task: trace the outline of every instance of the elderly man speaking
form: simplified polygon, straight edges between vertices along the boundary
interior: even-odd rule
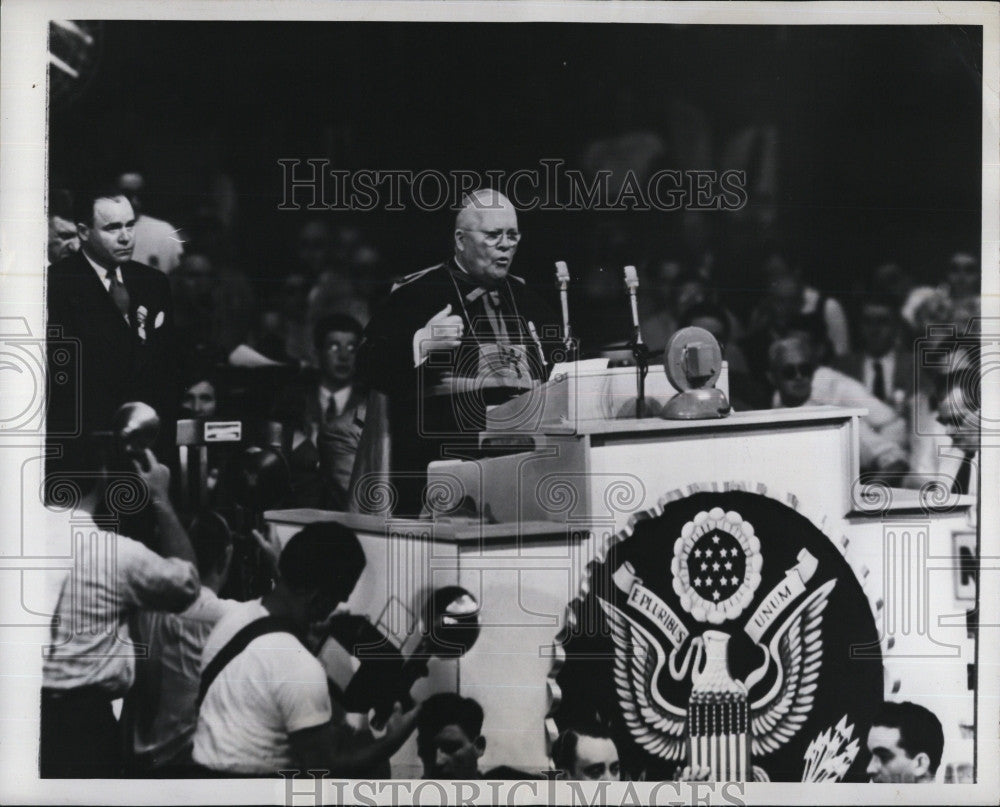
[[[551,369],[550,347],[541,340],[555,322],[547,307],[525,287],[525,280],[510,273],[521,236],[514,207],[504,195],[494,190],[480,190],[466,196],[455,220],[454,254],[448,261],[405,277],[395,288],[367,326],[358,362],[368,386],[387,395],[391,440],[390,465],[396,493],[395,513],[415,514],[420,511],[428,463],[476,448],[478,432],[485,428],[486,407],[501,403],[545,381]]]

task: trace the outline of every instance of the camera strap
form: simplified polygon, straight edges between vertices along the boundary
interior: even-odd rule
[[[268,615],[253,621],[239,630],[213,658],[202,673],[197,701],[197,705],[200,707],[211,685],[226,666],[246,649],[250,642],[261,636],[278,632],[286,632],[295,636],[298,641],[302,641],[298,634],[296,625],[286,618]]]

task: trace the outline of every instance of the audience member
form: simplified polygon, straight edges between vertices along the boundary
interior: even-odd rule
[[[315,438],[322,424],[347,414],[365,398],[365,388],[356,380],[356,355],[362,334],[362,326],[358,321],[346,315],[331,315],[319,321],[314,328],[314,345],[319,358],[319,380],[306,402],[305,421],[310,431],[310,436]]]
[[[291,468],[294,503],[301,507],[328,507],[344,509],[353,462],[353,453],[348,457],[341,453],[348,447],[338,440],[324,440],[324,435],[354,422],[356,409],[364,403],[367,392],[356,379],[356,354],[362,332],[361,324],[350,316],[339,314],[323,318],[316,324],[313,333],[315,351],[319,358],[319,378],[305,373],[302,381],[287,389],[279,400],[273,418],[282,426],[282,448]]]
[[[79,250],[80,242],[74,219],[73,204],[72,196],[69,191],[62,189],[54,189],[50,191],[48,202],[48,241],[47,246],[48,262],[54,263]]]
[[[96,446],[98,473],[79,477],[82,499],[66,517],[65,534],[73,536],[74,566],[62,584],[52,623],[52,643],[46,650],[43,662],[40,771],[42,777],[105,778],[121,775],[121,738],[111,702],[126,695],[135,678],[135,653],[130,644],[129,619],[140,609],[160,609],[177,613],[189,607],[199,593],[194,550],[168,499],[170,471],[147,449],[142,459],[132,459],[133,470],[147,489],[157,527],[150,539],[160,554],[137,541],[116,533],[107,526],[103,506],[106,488],[112,479],[106,445]]]
[[[616,745],[606,730],[597,726],[570,728],[562,731],[553,744],[551,755],[555,768],[560,771],[563,779],[585,781],[619,781],[621,777],[619,755]]]
[[[486,749],[487,742],[482,733],[484,714],[481,705],[472,698],[463,697],[455,693],[439,693],[429,697],[422,705],[417,720],[417,745],[418,755],[423,765],[423,778],[468,780],[489,779],[533,779],[539,777],[504,765],[493,768],[482,774],[479,769],[479,761]]]
[[[902,318],[910,328],[911,334],[914,338],[926,337],[928,326],[938,326],[952,321],[954,305],[942,289],[923,286],[915,289],[909,294],[902,310]]]
[[[960,333],[965,333],[970,320],[980,314],[981,271],[977,257],[965,251],[958,251],[953,254],[937,286],[919,286],[911,290],[903,306],[903,317],[911,327],[916,338],[927,337],[927,327],[955,323]]]
[[[117,187],[120,193],[128,199],[137,218],[134,229],[135,241],[134,260],[160,270],[167,274],[171,273],[179,264],[184,248],[177,229],[167,222],[145,214],[142,199],[142,194],[145,188],[145,180],[142,173],[130,170],[119,174],[117,178]]]
[[[905,451],[906,441],[906,425],[902,418],[892,409],[868,393],[860,383],[830,367],[817,365],[813,346],[806,334],[795,334],[775,341],[770,348],[768,378],[776,389],[772,402],[772,407],[796,407],[806,405],[825,405],[868,409],[868,414],[859,419],[861,471],[875,471],[887,474],[897,474],[908,470]]]
[[[184,360],[215,364],[240,364],[236,359],[237,351],[252,351],[257,305],[255,295],[246,276],[223,263],[220,267],[218,258],[208,249],[194,244],[183,256],[177,269],[170,278],[175,304],[175,317]]]
[[[912,343],[907,347],[903,346],[900,314],[891,299],[872,296],[861,301],[858,334],[858,350],[840,358],[837,365],[839,369],[862,383],[870,394],[902,413],[906,410],[905,404],[914,395],[914,356]]]
[[[359,285],[352,276],[353,272],[349,269],[342,271],[328,270],[319,276],[309,291],[307,299],[307,320],[314,323],[325,317],[337,314],[350,316],[365,326],[370,318],[370,311],[368,299],[359,289]]]
[[[403,715],[397,705],[382,737],[366,745],[358,744],[341,708],[331,700],[325,669],[305,645],[307,633],[323,622],[337,605],[347,600],[366,566],[364,554],[354,532],[333,522],[318,522],[304,528],[290,539],[279,555],[279,577],[273,590],[264,597],[236,606],[219,621],[206,642],[201,665],[201,703],[192,756],[198,766],[229,775],[276,775],[283,770],[325,770],[337,778],[347,777],[391,757],[416,726],[417,708]]]
[[[185,517],[190,518],[205,507],[217,507],[228,513],[232,497],[231,487],[233,482],[232,474],[225,475],[244,443],[225,440],[205,441],[202,425],[178,422],[178,445],[188,446],[186,463],[178,463],[178,478],[180,482],[178,506]],[[243,414],[243,407],[238,408],[239,416],[232,410],[221,378],[211,367],[195,366],[188,371],[188,378],[181,399],[180,416],[183,420],[206,421],[239,421],[241,425],[241,438],[250,443],[256,435],[252,430],[253,421]],[[187,477],[183,476],[186,467]]]
[[[316,362],[307,315],[309,307],[308,300],[312,282],[305,273],[295,271],[282,279],[273,298],[265,303],[265,309],[261,322],[261,337],[258,348],[263,355],[275,361],[306,366],[315,366]]]
[[[319,435],[320,466],[324,481],[328,505],[334,509],[355,512],[357,503],[352,498],[352,484],[357,456],[360,450],[367,416],[367,400],[362,400],[357,407],[330,423],[325,424]]]
[[[320,457],[320,469],[323,482],[323,501],[326,506],[341,510],[347,509],[349,487],[356,453],[364,423],[367,390],[356,378],[356,353],[362,334],[361,324],[347,315],[334,315],[320,321],[314,330],[316,348],[320,359],[320,379],[315,397],[319,404],[314,413],[319,416],[310,426],[311,436],[316,442]]]
[[[914,423],[911,439],[910,473],[906,480],[906,487],[920,488],[931,482],[946,485],[949,489],[975,494],[977,490],[978,443],[981,424],[979,411],[980,403],[979,352],[978,337],[947,337],[930,341],[934,355],[942,358],[931,366],[921,367],[921,383],[913,403]]]
[[[181,405],[181,413],[184,417],[208,419],[216,415],[218,404],[217,384],[211,377],[198,375],[198,379],[187,385],[182,396]]]
[[[973,298],[978,299],[981,293],[981,272],[978,259],[971,253],[963,251],[957,251],[950,257],[944,285],[950,299],[957,302]]]
[[[873,720],[867,739],[867,749],[871,755],[867,770],[870,783],[934,783],[936,773],[942,757],[944,745],[944,736],[940,720],[928,708],[909,702],[886,702]]]
[[[233,536],[224,518],[214,511],[205,511],[192,522],[189,530],[197,561],[201,584],[200,591],[194,603],[181,613],[141,610],[135,618],[135,638],[147,646],[147,656],[137,664],[135,685],[130,693],[128,705],[132,729],[133,765],[137,772],[165,771],[190,766],[193,738],[197,722],[201,655],[209,635],[215,624],[238,603],[233,600],[222,600],[217,596],[228,576],[233,553]]]
[[[748,359],[755,370],[763,371],[767,366],[767,355],[769,347],[774,340],[788,335],[791,331],[803,331],[808,333],[819,351],[818,358],[825,363],[848,353],[850,344],[847,320],[842,307],[835,299],[805,284],[799,269],[789,266],[780,255],[774,254],[765,262],[764,271],[766,286],[763,299],[752,315],[748,335],[744,345]]]
[[[890,302],[897,315],[901,315],[905,303],[916,285],[910,273],[899,264],[891,261],[880,265],[873,271],[870,281],[867,285],[875,296],[884,298]]]
[[[978,405],[959,383],[951,387],[939,406],[937,418],[946,431],[952,443],[953,451],[942,451],[939,460],[938,473],[952,479],[951,493],[977,495],[981,423]]]
[[[678,286],[688,274],[681,259],[669,256],[664,256],[650,261],[648,286],[638,298],[640,325],[644,340],[653,351],[661,350],[670,336],[677,330],[678,324],[677,302],[678,298]]]
[[[107,430],[114,414],[124,402],[141,401],[153,407],[162,419],[157,449],[161,456],[169,456],[173,449],[177,399],[178,360],[173,319],[173,306],[166,276],[131,259],[133,253],[135,217],[129,200],[115,189],[100,189],[76,195],[75,220],[81,243],[80,252],[66,256],[49,268],[47,294],[49,328],[58,327],[62,333],[49,343],[49,352],[60,349],[68,339],[76,341],[76,349],[70,353],[72,366],[64,368],[79,384],[52,385],[48,402],[49,443],[64,453],[55,466],[73,469],[87,468],[88,457],[73,450],[78,444],[59,435]]]
[[[325,218],[310,218],[301,224],[295,235],[295,247],[296,271],[302,271],[310,280],[314,280],[334,265],[334,240],[329,221]]]
[[[935,352],[945,357],[938,368],[925,368],[925,373],[935,379],[936,389],[926,397],[926,417],[914,443],[911,463],[913,468],[912,486],[919,487],[931,480],[947,485],[953,493],[977,494],[981,424],[981,392],[979,346],[974,338],[952,338],[936,344]]]

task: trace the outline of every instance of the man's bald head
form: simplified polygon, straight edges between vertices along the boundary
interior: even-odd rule
[[[456,262],[470,275],[487,287],[495,287],[505,279],[510,269],[520,236],[517,226],[517,216],[515,208],[501,192],[490,189],[481,189],[466,195],[456,218],[454,241]]]
[[[515,212],[512,204],[506,196],[497,190],[486,188],[474,191],[463,196],[462,204],[456,219],[456,228],[461,228],[469,226],[476,226],[480,220],[482,211],[508,209]]]

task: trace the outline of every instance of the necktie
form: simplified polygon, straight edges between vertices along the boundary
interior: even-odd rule
[[[887,396],[886,392],[885,377],[881,358],[877,358],[873,360],[873,368],[874,372],[872,393],[881,401],[885,401]]]
[[[117,271],[108,270],[106,276],[109,281],[109,292],[112,299],[122,314],[127,320],[129,316],[130,306],[130,296],[124,284],[117,280]]]
[[[338,416],[338,409],[335,397],[331,394],[328,400],[324,415],[324,422],[328,425],[332,423]]]
[[[952,493],[960,495],[965,495],[969,493],[971,477],[971,467],[972,455],[964,453],[952,488]]]

